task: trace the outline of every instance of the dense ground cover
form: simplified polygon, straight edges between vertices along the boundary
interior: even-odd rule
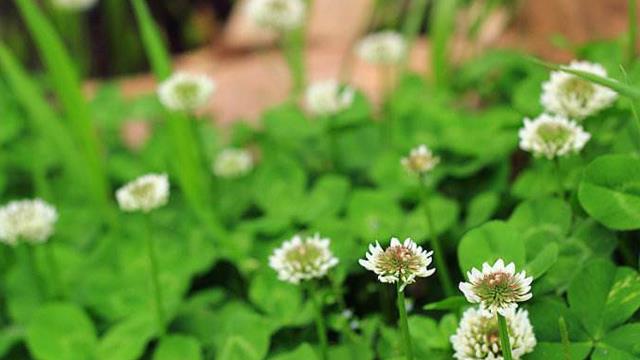
[[[13,203],[0,210],[0,281],[0,354],[7,359],[393,359],[445,359],[506,358],[506,330],[513,359],[638,359],[640,284],[638,269],[640,214],[640,131],[638,113],[640,67],[625,39],[587,44],[576,48],[575,58],[590,62],[568,68],[543,63],[509,50],[493,51],[451,70],[442,52],[434,52],[435,79],[401,71],[405,47],[414,39],[421,19],[410,20],[403,35],[386,32],[383,38],[369,38],[357,48],[358,54],[390,74],[383,105],[375,105],[348,84],[325,83],[306,92],[300,56],[301,39],[296,17],[274,19],[253,8],[257,22],[282,32],[295,83],[291,100],[265,112],[257,128],[238,121],[228,129],[217,129],[207,116],[195,115],[197,106],[215,94],[215,85],[199,75],[175,77],[160,34],[142,0],[132,2],[152,69],[162,84],[157,93],[136,99],[123,99],[116,84],[103,86],[90,102],[83,97],[73,62],[46,17],[33,0],[15,0],[43,61],[46,76],[31,75],[14,57],[11,50],[0,42],[0,192],[3,202],[36,198],[47,202]],[[121,126],[129,119],[145,119],[153,134],[135,149],[121,140]],[[441,6],[432,23],[446,25],[450,9]],[[433,29],[436,45],[447,42],[445,26]],[[128,183],[150,172],[157,175]]]

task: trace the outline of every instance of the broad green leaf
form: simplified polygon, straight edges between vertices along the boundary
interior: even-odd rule
[[[633,270],[626,268],[616,268],[609,260],[598,259],[590,262],[584,268],[574,279],[568,291],[568,299],[572,310],[580,319],[585,329],[590,333],[593,338],[598,339],[602,337],[610,327],[623,322],[635,312],[640,306],[640,286],[638,282],[638,274]]]
[[[268,213],[278,217],[291,218],[297,210],[297,207],[302,203],[307,179],[307,175],[294,159],[285,154],[276,152],[265,155],[265,162],[257,171],[254,178],[254,195],[257,205]]]
[[[640,356],[640,342],[638,341],[640,338],[640,323],[629,324],[624,325],[608,333],[596,346],[592,359],[599,360],[603,359],[626,360],[637,360]]]
[[[537,340],[541,342],[555,342],[560,343],[562,339],[559,323],[559,319],[563,317],[569,336],[570,342],[581,342],[589,340],[589,336],[583,329],[579,317],[569,310],[562,300],[551,297],[543,297],[535,302],[529,309],[529,317],[534,328]]]
[[[280,325],[288,325],[297,324],[300,319],[300,313],[302,309],[302,300],[300,288],[289,283],[278,280],[275,272],[270,269],[265,269],[252,279],[249,289],[249,297],[254,304],[260,309],[264,311],[276,322]]]
[[[525,263],[525,247],[522,239],[515,229],[509,224],[502,221],[491,221],[466,233],[462,239],[458,247],[458,256],[460,269],[465,274],[474,267],[480,269],[484,261],[493,264],[498,259],[503,259],[505,263],[514,262],[518,271],[522,269]]]
[[[299,345],[295,350],[285,353],[269,358],[271,360],[298,360],[302,359],[309,360],[315,360],[319,359],[319,358],[313,348],[308,343],[304,343]]]
[[[532,353],[526,356],[525,359],[530,360],[582,360],[587,358],[592,348],[591,343],[570,343],[569,348],[565,347],[565,345],[561,343],[539,342]]]
[[[437,322],[429,317],[414,315],[409,317],[409,326],[411,330],[411,335],[416,354],[427,354],[431,351],[437,349],[445,350],[449,348],[449,338],[445,336],[441,333]]]
[[[245,339],[240,336],[230,336],[223,345],[223,346],[217,357],[222,360],[255,360],[262,359],[260,355],[253,345],[246,339]]]
[[[29,351],[34,358],[40,360],[70,360],[93,359],[97,344],[96,331],[90,319],[84,311],[76,305],[65,303],[51,303],[41,307],[33,316],[27,328],[26,339]]]
[[[178,359],[183,360],[202,360],[202,355],[200,345],[197,340],[189,336],[179,335],[169,335],[161,339],[159,344],[154,353],[153,360],[174,360]]]
[[[544,198],[527,201],[522,203],[513,211],[508,223],[514,227],[525,244],[527,252],[530,260],[542,251],[551,242],[559,242],[564,240],[571,224],[571,211],[569,206],[561,200],[554,198]]]
[[[155,321],[148,317],[137,316],[133,316],[118,323],[111,327],[101,338],[98,346],[96,360],[132,360],[139,359],[145,351],[147,344],[156,333],[157,329]]]
[[[342,176],[329,174],[324,176],[317,181],[312,191],[299,209],[299,216],[300,220],[307,223],[315,221],[323,217],[328,217],[336,215],[340,211],[344,205],[345,200],[350,188],[350,184],[348,179]]]
[[[268,352],[271,334],[278,324],[274,324],[265,317],[257,313],[247,306],[241,303],[230,303],[219,310],[217,310],[213,319],[213,324],[216,324],[215,331],[210,332],[217,351],[216,359],[224,359],[229,360],[233,359],[244,360],[262,359],[266,356]]]
[[[457,310],[461,308],[469,305],[468,301],[466,300],[464,296],[454,296],[435,302],[424,305],[423,310]]]
[[[402,212],[399,206],[393,197],[383,192],[370,190],[356,190],[352,194],[348,207],[348,217],[351,224],[359,236],[367,242],[372,242],[377,240],[382,243],[388,241],[390,237],[397,235],[397,232],[402,219]]]
[[[604,314],[604,327],[608,329],[624,323],[640,308],[640,276],[637,271],[626,267],[617,267],[615,275],[614,283],[608,294]]]
[[[440,235],[452,227],[457,221],[459,214],[459,206],[455,201],[438,195],[428,197],[427,204],[432,217],[433,227],[436,235]],[[430,233],[429,224],[425,207],[425,204],[420,204],[410,213],[405,218],[406,220],[403,227],[396,235],[402,238],[409,237],[418,242],[429,239]]]
[[[488,191],[477,195],[471,200],[467,208],[467,213],[465,223],[466,228],[472,228],[480,225],[489,220],[499,206],[499,195],[494,192]]]
[[[527,264],[525,268],[526,272],[528,276],[532,276],[536,279],[543,275],[550,268],[555,264],[558,258],[559,252],[559,247],[557,243],[551,242],[546,246],[532,259]]]
[[[579,188],[578,197],[583,208],[593,217],[607,227],[617,230],[631,230],[640,228],[640,158],[630,155],[620,155],[605,155],[597,158],[586,167],[582,181]]]

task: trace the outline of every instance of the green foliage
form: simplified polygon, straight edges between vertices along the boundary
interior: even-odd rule
[[[492,265],[498,259],[502,259],[507,262],[514,262],[519,270],[525,263],[525,244],[513,226],[507,223],[500,221],[491,221],[483,225],[468,232],[462,239],[458,248],[458,258],[461,271],[465,274],[473,268],[481,269],[484,262],[488,262]]]
[[[0,358],[129,360],[140,359],[194,359],[258,360],[321,359],[310,295],[301,287],[280,280],[268,264],[273,249],[294,234],[320,234],[331,239],[330,248],[340,263],[316,283],[329,331],[329,358],[339,360],[401,359],[404,351],[392,309],[395,292],[358,264],[369,244],[410,237],[427,250],[432,250],[429,234],[437,235],[455,282],[462,280],[470,269],[501,258],[533,277],[533,298],[520,306],[529,312],[538,344],[524,359],[638,359],[640,291],[637,258],[640,210],[638,143],[632,128],[633,107],[623,101],[580,123],[593,136],[582,153],[560,159],[559,170],[545,158],[532,158],[518,150],[518,132],[524,117],[533,117],[543,111],[538,100],[548,71],[510,50],[491,51],[455,68],[447,60],[455,13],[463,2],[437,1],[431,14],[436,84],[406,73],[380,109],[358,92],[351,107],[333,116],[313,117],[292,100],[264,111],[257,126],[238,122],[224,132],[212,127],[209,114],[197,119],[192,114],[167,112],[152,94],[128,100],[115,83],[100,87],[90,103],[82,97],[74,64],[43,12],[30,0],[16,0],[45,66],[45,76],[31,76],[4,41],[0,45],[0,195],[4,203],[13,199],[42,196],[56,205],[60,218],[49,244],[30,247],[0,247],[0,277],[3,305],[0,311]],[[438,278],[443,272],[441,266],[434,275],[406,288],[413,349],[418,359],[452,359],[450,339],[468,302],[460,294],[446,297]],[[152,235],[158,251],[159,278],[167,317],[166,333],[160,332],[155,321],[145,237],[150,235],[141,215],[125,213],[113,216],[107,227],[103,210],[118,185],[148,171],[169,172],[172,185],[170,203],[150,215]],[[576,56],[603,63],[612,79],[589,78],[636,100],[640,65],[628,64],[624,82],[615,79],[624,53],[617,42],[601,42],[577,48]],[[144,0],[131,1],[140,31],[126,36],[141,39],[156,78],[161,81],[172,73],[171,59],[164,40]],[[211,163],[225,146],[250,149],[256,160],[255,168],[241,178],[225,179],[210,175]],[[399,160],[420,143],[428,145],[442,162],[422,179],[406,172]],[[122,125],[131,119],[143,119],[153,136],[134,150],[121,141]],[[433,215],[433,225],[426,220],[425,204]],[[52,269],[52,257],[58,264],[58,277]],[[557,196],[559,182],[567,196]],[[407,30],[415,31],[415,17]]]
[[[607,227],[617,230],[631,230],[640,228],[640,188],[639,184],[640,178],[640,159],[631,155],[606,155],[596,159],[587,166],[578,194],[581,204],[590,215]]]
[[[76,305],[64,303],[52,303],[41,307],[33,316],[26,330],[26,339],[29,350],[35,359],[43,360],[52,359],[68,360],[83,359],[93,359],[97,345],[96,331],[91,320],[81,308]]]

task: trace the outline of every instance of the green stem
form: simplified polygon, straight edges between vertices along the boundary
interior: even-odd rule
[[[324,323],[322,304],[319,294],[318,290],[314,282],[310,280],[308,290],[308,296],[312,301],[315,309],[316,317],[315,321],[317,334],[320,343],[321,359],[324,360],[328,360],[328,341],[326,331],[326,327]]]
[[[504,360],[513,360],[512,354],[507,323],[505,317],[499,314],[497,314],[499,329],[499,334],[501,343],[501,347]]]
[[[35,248],[32,244],[24,243],[17,246],[21,247],[24,253],[24,257],[29,271],[35,284],[38,298],[42,300],[45,299],[45,286],[43,280],[37,267]]]
[[[162,294],[159,279],[158,261],[157,260],[153,238],[153,233],[151,217],[148,213],[144,216],[147,227],[145,237],[147,245],[148,256],[149,258],[150,272],[152,283],[155,304],[160,335],[164,335],[166,329],[164,308],[162,298]]]
[[[405,356],[407,360],[414,360],[413,351],[410,334],[407,317],[404,292],[400,288],[400,283],[398,283],[397,294],[397,306],[399,314],[399,325],[401,332],[404,347],[405,351]]]
[[[291,97],[295,102],[304,90],[305,84],[304,44],[304,31],[301,29],[297,29],[287,33],[283,33],[281,38],[282,50],[288,65],[292,81]]]
[[[421,26],[424,22],[428,0],[411,0],[411,7],[406,18],[406,20],[403,26],[403,33],[405,37],[408,51],[411,51],[412,48]],[[401,69],[404,74],[410,57],[408,53],[402,63]]]
[[[64,298],[65,293],[62,281],[60,275],[58,263],[54,252],[53,245],[50,239],[48,243],[44,244],[47,261],[52,280],[53,298],[60,299]]]
[[[567,360],[571,360],[570,342],[569,337],[568,331],[564,317],[561,316],[558,320],[559,328],[562,342],[564,359]]]
[[[433,249],[436,268],[439,274],[438,277],[444,290],[446,297],[450,297],[455,295],[455,288],[450,274],[448,269],[443,250],[435,230],[431,208],[429,205],[428,196],[428,189],[422,178],[420,186],[422,194],[422,200],[428,227],[430,243]]]
[[[628,42],[627,65],[632,65],[635,60],[636,56],[636,46],[638,29],[637,8],[637,0],[628,0]]]
[[[565,194],[563,180],[559,160],[556,156],[553,160],[555,176],[557,184],[556,183],[557,189],[557,195],[561,200],[565,200]]]

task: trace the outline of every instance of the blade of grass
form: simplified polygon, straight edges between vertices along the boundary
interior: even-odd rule
[[[635,61],[636,57],[637,35],[638,31],[637,6],[637,0],[628,0],[628,37],[627,60],[627,66],[631,65]]]
[[[449,45],[454,31],[454,23],[458,2],[458,0],[436,0],[433,7],[430,22],[431,56],[431,63],[434,79],[437,86],[446,86],[448,82],[448,78],[450,73]]]
[[[411,2],[409,11],[402,29],[409,51],[413,48],[413,45],[422,25],[424,22],[427,7],[429,0],[412,0]],[[404,72],[408,63],[409,57],[407,56],[404,60],[401,69]]]
[[[591,73],[568,68],[568,67],[545,62],[536,58],[530,57],[526,57],[532,62],[555,71],[562,71],[579,77],[583,79],[609,88],[619,93],[619,94],[634,100],[640,100],[640,88],[620,82],[611,78],[599,76]]]
[[[40,137],[46,141],[52,151],[58,151],[64,167],[71,180],[78,183],[86,192],[88,198],[99,204],[105,201],[101,189],[97,187],[98,183],[94,178],[94,173],[87,172],[83,164],[87,163],[83,153],[69,136],[67,131],[57,114],[53,111],[40,88],[29,76],[27,72],[4,44],[0,41],[0,73],[4,74],[8,84],[23,108],[24,108],[33,124],[34,129],[38,132]],[[113,210],[110,206],[106,208],[109,221],[113,220]]]
[[[79,145],[84,156],[86,168],[85,173],[89,174],[94,185],[92,188],[96,193],[93,198],[100,199],[98,204],[105,214],[109,214],[110,193],[106,176],[104,162],[96,132],[93,127],[91,110],[82,93],[80,81],[73,63],[62,42],[52,25],[33,0],[14,0],[35,42],[39,53],[44,63],[58,99],[61,103],[70,122],[71,132]]]
[[[171,147],[168,156],[178,180],[180,186],[186,197],[189,204],[199,217],[208,223],[212,223],[211,215],[207,204],[210,204],[209,180],[204,171],[205,167],[201,161],[202,157],[196,138],[190,125],[191,120],[185,113],[171,112],[166,112],[168,130],[171,135],[167,137],[171,142]],[[142,40],[153,71],[158,80],[166,79],[172,72],[170,56],[159,31],[144,0],[132,0],[133,9],[139,26]]]
[[[631,109],[634,120],[634,126],[636,131],[635,144],[640,152],[640,119],[636,105],[636,100],[629,99]],[[623,66],[619,66],[627,84],[631,84],[629,78],[625,68]]]

